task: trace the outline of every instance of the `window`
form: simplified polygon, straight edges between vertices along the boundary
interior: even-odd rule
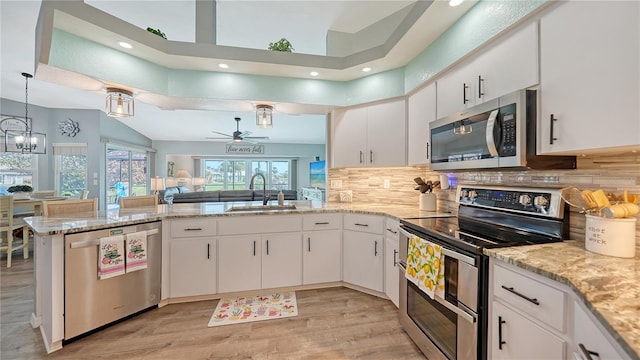
[[[205,190],[235,190],[248,189],[251,177],[259,172],[267,178],[267,189],[286,190],[292,188],[291,168],[293,160],[247,160],[205,159],[201,163],[203,168],[201,172],[206,180]],[[262,180],[260,179],[255,183],[262,185]]]
[[[37,177],[37,157],[31,154],[25,154],[5,152],[0,152],[0,186],[7,188],[14,185],[29,185],[36,189],[36,181],[34,181]]]
[[[55,188],[58,194],[63,196],[80,197],[82,193],[87,187],[87,144],[68,144],[62,145],[54,143],[53,148],[55,159]]]
[[[135,150],[108,144],[107,147],[107,157],[106,166],[107,184],[106,188],[107,196],[107,208],[118,208],[119,197],[125,196],[146,195],[149,193],[148,185],[149,183],[148,165],[149,157],[147,152],[139,150]]]

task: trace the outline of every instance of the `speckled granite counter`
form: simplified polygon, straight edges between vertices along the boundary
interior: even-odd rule
[[[220,216],[245,216],[334,212],[349,212],[380,215],[388,215],[398,219],[405,218],[433,217],[450,216],[455,215],[449,212],[420,211],[417,205],[354,203],[331,202],[327,203],[303,200],[301,201],[285,201],[285,205],[294,204],[297,208],[292,210],[247,211],[233,212],[228,210],[232,207],[240,207],[252,205],[261,205],[261,202],[231,202],[209,203],[185,203],[169,205],[159,205],[155,207],[144,207],[133,209],[101,211],[97,214],[78,214],[56,217],[29,217],[24,220],[38,235],[47,235],[71,233],[129,225],[165,219],[187,217]]]
[[[569,286],[605,327],[632,359],[640,359],[640,246],[638,246],[635,258],[629,259],[618,258],[595,254],[584,249],[584,241],[571,240],[559,243],[484,250],[486,254],[529,271],[533,272]]]

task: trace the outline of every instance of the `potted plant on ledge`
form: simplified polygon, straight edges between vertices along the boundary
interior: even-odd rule
[[[13,194],[14,199],[28,199],[32,193],[33,189],[31,186],[27,185],[15,185],[8,188],[7,191]]]

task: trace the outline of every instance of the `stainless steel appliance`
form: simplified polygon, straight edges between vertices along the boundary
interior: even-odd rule
[[[518,188],[488,186],[458,185],[456,198],[459,205],[458,217],[401,219],[400,252],[400,320],[404,329],[429,359],[486,359],[488,258],[483,252],[484,248],[500,247],[561,241],[569,235],[568,217],[564,216],[566,206],[560,195],[560,189]],[[443,297],[436,295],[433,300],[405,277],[408,240],[413,235],[443,246],[445,291]]]
[[[157,305],[161,295],[161,260],[162,248],[161,221],[130,226],[65,235],[65,288],[64,316],[65,320],[65,342],[98,328]],[[126,234],[144,230],[147,231],[147,268],[106,279],[98,280],[98,246],[101,238],[119,234]]]
[[[434,170],[449,170],[491,168],[573,169],[577,166],[575,156],[544,156],[536,155],[537,94],[536,90],[521,90],[478,105],[463,112],[457,113],[430,123],[430,167]]]

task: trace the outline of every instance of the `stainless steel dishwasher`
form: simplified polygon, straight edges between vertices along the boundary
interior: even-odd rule
[[[161,261],[162,247],[161,222],[154,222],[129,226],[65,235],[65,307],[65,341],[151,307],[158,306],[161,294]],[[98,258],[100,238],[121,234],[127,234],[143,230],[147,231],[147,268],[102,280],[98,279]]]

